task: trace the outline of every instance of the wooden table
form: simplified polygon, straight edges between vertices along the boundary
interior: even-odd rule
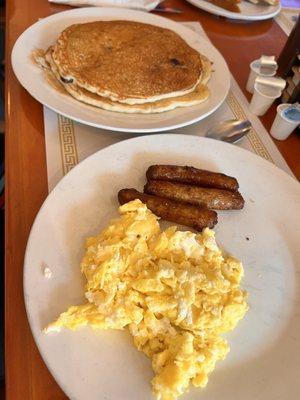
[[[39,18],[67,9],[69,7],[50,5],[47,0],[11,0],[7,2],[6,19],[7,26],[6,43],[6,217],[5,318],[6,400],[57,400],[66,398],[48,371],[39,354],[32,337],[25,312],[22,283],[23,273],[23,260],[26,243],[30,229],[36,214],[47,195],[47,180],[42,106],[29,95],[16,80],[11,67],[10,56],[13,45],[19,35]],[[279,54],[286,40],[285,34],[273,20],[253,23],[232,23],[199,10],[182,0],[171,0],[170,4],[179,7],[184,10],[183,14],[171,18],[178,21],[200,21],[215,46],[221,51],[238,83],[249,99],[249,94],[244,90],[249,70],[248,63],[264,54]],[[295,133],[283,142],[274,141],[295,174],[300,179],[300,137]],[[266,129],[270,127],[275,114],[275,106],[262,119]]]

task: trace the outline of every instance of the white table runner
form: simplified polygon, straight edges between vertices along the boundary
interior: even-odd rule
[[[287,35],[289,35],[295,24],[300,13],[300,8],[282,8],[281,11],[275,20],[286,34]],[[300,1],[299,4],[300,6]]]
[[[137,136],[137,134],[131,134],[108,131],[92,127],[78,123],[56,113],[44,106],[44,116],[46,148],[48,183],[49,191],[51,191],[61,178],[78,163],[90,155],[103,148],[122,140]],[[251,121],[253,128],[251,132],[237,145],[257,154],[281,168],[291,175],[293,175],[291,171],[259,119],[249,112],[249,103],[233,77],[231,77],[231,90],[226,100],[223,104],[215,113],[204,120],[190,126],[168,132],[203,136],[208,128],[218,121],[236,118],[243,119],[247,118]],[[202,35],[207,36],[198,22],[187,22],[184,24]],[[152,138],[155,140],[155,133]]]

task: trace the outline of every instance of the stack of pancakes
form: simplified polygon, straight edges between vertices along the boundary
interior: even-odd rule
[[[130,21],[99,21],[73,25],[64,30],[58,38],[55,44],[46,51],[45,58],[51,72],[69,94],[81,102],[107,110],[128,113],[155,113],[198,104],[206,100],[209,96],[209,91],[206,85],[211,75],[211,65],[210,61],[188,45],[181,37],[174,32],[157,26]]]

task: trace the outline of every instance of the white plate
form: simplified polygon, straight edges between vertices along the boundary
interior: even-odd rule
[[[204,0],[186,0],[190,3],[197,7],[213,14],[226,17],[230,19],[244,20],[249,21],[253,21],[269,19],[274,17],[279,13],[281,9],[281,5],[273,6],[265,6],[256,5],[245,0],[241,0],[241,2],[239,5],[241,12],[239,13],[235,13],[224,9],[215,5]]]
[[[210,139],[183,135],[162,134],[135,138],[118,143],[96,153],[82,162],[64,177],[47,198],[34,223],[26,250],[24,272],[24,288],[26,307],[31,328],[38,347],[48,367],[61,387],[71,399],[84,400],[152,400],[150,381],[152,374],[149,360],[135,349],[127,332],[107,331],[94,332],[88,328],[45,335],[41,330],[69,306],[83,302],[83,280],[79,268],[86,237],[101,231],[111,218],[117,216],[117,190],[126,187],[142,188],[145,181],[144,171],[152,163],[171,163],[205,168],[224,172],[237,178],[246,201],[245,208],[240,211],[219,212],[219,222],[216,228],[217,240],[222,247],[243,261],[245,270],[245,277],[242,284],[249,292],[250,310],[234,332],[227,335],[231,346],[231,351],[225,361],[218,362],[206,389],[193,389],[182,399],[223,400],[252,400],[297,399],[300,389],[299,373],[300,367],[300,312],[300,271],[299,267],[300,253],[299,239],[300,235],[300,184],[272,164],[253,154],[237,147]],[[49,267],[54,275],[47,280],[42,273],[45,266]]]
[[[168,19],[144,12],[115,8],[99,8],[91,7],[71,10],[53,15],[38,22],[26,30],[18,39],[13,49],[12,56],[12,64],[15,74],[19,81],[34,98],[51,109],[72,119],[88,125],[111,130],[129,132],[153,132],[179,128],[200,120],[211,114],[220,106],[228,94],[230,86],[230,74],[225,60],[212,44],[190,29]],[[47,49],[56,39],[63,29],[72,24],[96,20],[118,20],[118,19],[144,22],[173,30],[183,38],[189,45],[208,57],[214,63],[214,72],[208,86],[212,92],[209,99],[202,104],[186,108],[179,108],[165,113],[148,115],[136,114],[125,114],[102,110],[82,103],[70,97],[65,96],[54,89],[46,82],[43,71],[34,65],[30,57],[32,50],[38,48]]]

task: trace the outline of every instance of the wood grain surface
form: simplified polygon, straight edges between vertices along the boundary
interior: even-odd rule
[[[13,45],[20,34],[28,27],[40,18],[68,9],[68,6],[58,6],[51,4],[46,0],[9,0],[6,6],[6,133],[6,215],[5,312],[5,350],[6,372],[6,400],[56,400],[67,399],[48,371],[37,350],[28,325],[23,298],[23,262],[26,243],[34,218],[47,195],[47,183],[42,106],[27,93],[16,80],[11,67],[10,56]],[[190,5],[182,0],[172,0],[167,3],[180,8],[185,12],[170,18],[179,21],[199,21],[214,44],[224,56],[234,76],[248,98],[245,86],[249,71],[249,62],[263,54],[279,55],[287,37],[274,20],[250,23],[231,22],[219,17],[213,16]],[[274,141],[298,179],[300,175],[300,138],[295,132],[284,142]],[[275,116],[275,105],[261,120],[268,130]],[[163,15],[170,17],[169,13]]]

